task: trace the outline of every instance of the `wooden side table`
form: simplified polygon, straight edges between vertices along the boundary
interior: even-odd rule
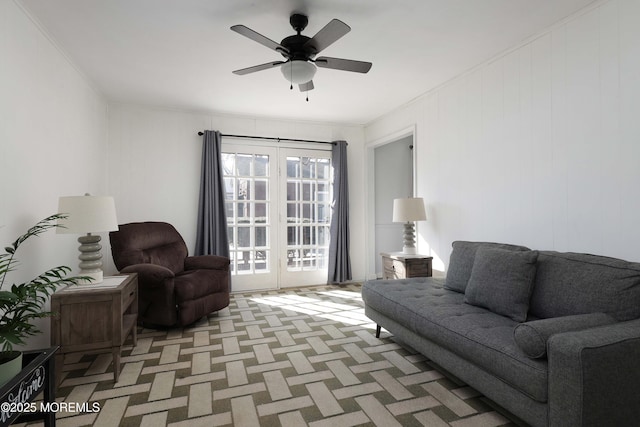
[[[432,277],[432,261],[433,257],[422,255],[411,255],[398,252],[400,253],[381,253],[383,268],[383,279],[400,279],[416,277]]]
[[[120,358],[122,346],[128,335],[132,333],[133,345],[137,344],[136,328],[138,307],[138,288],[137,273],[127,275],[105,277],[104,282],[99,284],[69,286],[53,294],[51,300],[51,311],[55,313],[51,318],[51,344],[60,347],[56,354],[56,382],[60,381],[65,354],[98,350],[111,350],[113,354],[114,374],[114,381],[118,381],[120,370]]]

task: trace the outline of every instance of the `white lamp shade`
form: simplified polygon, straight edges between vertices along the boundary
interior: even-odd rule
[[[118,224],[116,214],[115,205],[113,197],[105,196],[94,196],[87,195],[83,196],[77,196],[59,197],[58,213],[67,215],[67,217],[58,221],[57,233],[73,234],[96,233],[101,232],[114,231],[118,229]]]
[[[404,222],[423,221],[427,219],[424,204],[423,198],[401,198],[399,199],[394,199],[393,210],[393,222]]]
[[[312,80],[315,74],[317,69],[315,65],[309,62],[301,60],[292,60],[281,65],[281,70],[284,77],[293,84],[303,84]]]

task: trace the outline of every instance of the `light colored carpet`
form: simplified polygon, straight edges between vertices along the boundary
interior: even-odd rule
[[[364,316],[359,284],[340,288],[325,286],[291,290],[234,295],[228,308],[186,329],[154,330],[140,329],[137,346],[127,345],[123,351],[121,376],[114,385],[111,354],[69,355],[66,359],[57,401],[100,404],[100,412],[58,413],[57,425],[62,427],[91,425],[103,426],[288,426],[338,427],[359,425],[400,426],[490,426],[513,425],[507,418],[493,410],[475,390],[455,384],[430,366],[424,357],[397,345],[385,331],[379,340],[375,338],[375,325]]]

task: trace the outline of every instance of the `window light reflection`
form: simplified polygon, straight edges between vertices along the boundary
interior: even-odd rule
[[[321,291],[316,293],[332,298],[329,300],[323,300],[297,294],[282,294],[270,296],[263,296],[249,297],[248,299],[258,304],[263,304],[272,307],[276,307],[294,313],[299,313],[333,321],[341,322],[346,325],[360,326],[370,329],[375,329],[375,323],[366,317],[362,303],[362,299],[360,293],[340,290],[334,290],[330,291]]]

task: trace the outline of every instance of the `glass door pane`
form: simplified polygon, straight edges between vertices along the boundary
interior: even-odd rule
[[[285,213],[286,224],[283,224],[283,242],[286,242],[280,252],[286,261],[281,273],[281,287],[326,283],[331,207],[331,174],[330,153],[324,151],[287,149],[280,152],[283,175],[281,182],[282,193],[286,195],[280,203]]]
[[[277,178],[277,149],[265,147],[251,147],[224,143],[222,153],[223,173],[224,177],[227,220],[230,249],[231,266],[234,290],[252,290],[273,288],[277,287],[277,251],[275,251],[277,236],[274,232],[277,204],[277,185],[273,185]]]

